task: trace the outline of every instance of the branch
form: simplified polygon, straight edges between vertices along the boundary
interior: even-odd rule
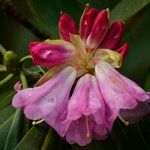
[[[9,16],[20,23],[21,24],[28,29],[36,36],[39,38],[44,40],[45,39],[51,38],[51,36],[41,32],[42,31],[39,31],[37,27],[36,27],[28,20],[21,14],[18,8],[18,7],[15,6],[11,1],[12,0],[0,0],[1,5],[2,3],[3,8],[6,12],[8,15]]]

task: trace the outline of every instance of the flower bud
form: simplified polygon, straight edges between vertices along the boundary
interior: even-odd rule
[[[113,23],[107,32],[104,38],[100,44],[99,48],[100,46],[100,48],[113,49],[115,48],[121,39],[122,37],[124,28],[123,27],[123,23],[119,21],[117,21]]]
[[[117,50],[116,51],[121,54],[123,58],[125,58],[128,52],[128,44],[127,43],[123,43],[119,49]]]
[[[100,12],[99,13],[95,19],[92,30],[90,34],[87,39],[87,46],[91,48],[91,49],[96,48],[97,48],[97,47],[100,43],[104,37],[104,36],[109,24],[109,13],[108,11],[104,9],[105,10],[103,10]]]
[[[62,13],[62,14],[59,21],[59,33],[61,38],[67,41],[70,41],[70,34],[69,36],[70,32],[72,34],[78,34],[78,31],[76,25],[74,21],[68,14]]]
[[[85,42],[90,33],[92,29],[95,19],[98,14],[99,11],[94,8],[90,8],[88,5],[86,6],[81,18],[80,23],[80,31],[81,37]]]
[[[10,73],[17,73],[19,69],[19,60],[17,54],[12,51],[7,51],[4,56],[3,58],[3,62],[6,67],[7,71]]]

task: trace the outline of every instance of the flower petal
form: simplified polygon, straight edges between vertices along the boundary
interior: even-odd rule
[[[128,52],[128,43],[123,43],[120,47],[120,48],[116,50],[117,52],[121,54],[123,58],[125,58]]]
[[[78,80],[80,81],[78,81],[72,96],[71,97],[68,104],[68,108],[67,119],[71,120],[75,120],[79,118],[83,115],[87,116],[94,113],[99,109],[103,109],[105,108],[101,108],[103,104],[102,104],[103,102],[99,89],[97,82],[95,77],[89,74],[87,74],[85,75]]]
[[[97,47],[100,43],[104,37],[104,36],[109,24],[109,16],[108,11],[104,9],[105,10],[100,11],[95,20],[93,26],[92,30],[90,34],[87,39],[87,47],[90,47],[92,49]]]
[[[22,84],[19,80],[19,82],[15,83],[14,87],[15,91],[20,91],[22,88]]]
[[[92,139],[92,137],[86,137],[87,131],[86,126],[86,122],[85,117],[81,117],[81,118],[75,121],[72,121],[72,122],[69,127],[66,133],[66,141],[67,139],[68,143],[73,144],[77,143],[78,144],[81,146],[84,146],[90,143]],[[88,122],[88,123],[90,131],[89,131],[91,135],[94,124],[93,123],[90,119]]]
[[[78,31],[76,25],[74,21],[68,14],[64,13],[62,13],[62,14],[59,21],[59,29],[60,37],[65,40],[68,41],[70,41],[70,34],[69,36],[70,32],[72,34],[78,34]]]
[[[95,19],[99,12],[99,11],[94,8],[90,8],[90,6],[88,5],[86,5],[85,9],[82,15],[80,22],[80,33],[81,37],[85,42],[90,33],[92,29]]]
[[[120,109],[134,109],[137,105],[137,101],[145,101],[149,99],[149,97],[137,84],[123,76],[107,63],[101,61],[100,64],[96,65],[95,72],[96,70],[96,77],[98,81],[101,92],[105,101],[109,108],[112,112],[109,118],[112,122],[114,121],[119,113]]]
[[[48,81],[42,85],[38,87],[25,89],[20,91],[15,95],[13,99],[12,104],[15,107],[22,107],[24,108],[24,112],[27,118],[32,119],[30,120],[35,120],[43,118],[48,114],[54,112],[55,112],[55,116],[58,115],[59,109],[65,105],[66,107],[66,104],[69,98],[70,91],[76,77],[76,71],[72,67],[68,67],[64,69],[64,70],[57,74]]]
[[[117,21],[113,23],[110,28],[107,32],[104,38],[100,44],[99,47],[102,48],[112,49],[116,48],[117,45],[121,39],[123,34],[124,29],[123,27],[123,23],[119,21]]]
[[[47,40],[44,42],[40,42],[42,43],[37,44],[34,46],[29,46],[30,48],[29,50],[33,60],[33,62],[36,66],[37,65],[43,66],[48,68],[51,67],[55,66],[61,63],[66,61],[74,55],[75,51],[75,49],[71,43],[60,40]],[[32,45],[32,43],[29,44]]]
[[[137,106],[133,109],[131,111],[130,109],[122,110],[120,112],[120,116],[126,121],[130,121],[128,122],[134,123],[141,120],[146,114],[150,113],[150,107],[149,103],[145,102],[138,102]]]
[[[94,55],[93,60],[92,60],[94,64],[98,64],[102,61],[104,61],[110,64],[114,67],[116,68],[120,68],[122,64],[122,58],[121,54],[115,51],[108,49],[97,49]]]
[[[98,140],[103,140],[107,138],[107,131],[105,127],[97,124],[95,124],[93,130],[93,137]]]

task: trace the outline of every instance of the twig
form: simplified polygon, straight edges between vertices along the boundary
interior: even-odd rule
[[[37,27],[36,27],[21,14],[18,8],[18,7],[15,6],[11,1],[12,0],[0,0],[1,5],[2,3],[3,8],[6,12],[8,15],[9,16],[13,18],[13,19],[17,21],[32,32],[34,35],[41,39],[45,39],[49,38],[50,40],[51,36],[41,32],[42,31],[39,31]]]

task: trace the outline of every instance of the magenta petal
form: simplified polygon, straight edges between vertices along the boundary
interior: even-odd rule
[[[121,39],[122,37],[124,28],[123,27],[123,23],[119,21],[117,21],[113,23],[110,28],[107,32],[104,38],[100,44],[99,48],[100,46],[100,48],[113,49],[115,48]]]
[[[103,106],[103,102],[99,89],[97,82],[95,77],[89,74],[87,74],[85,75],[78,80],[80,81],[78,81],[72,96],[71,97],[68,104],[68,108],[67,119],[71,120],[75,120],[79,118],[83,115],[87,116],[96,112],[100,109],[104,110],[104,106],[102,109],[101,107]],[[100,115],[102,115],[101,113]]]
[[[87,47],[90,47],[92,49],[97,47],[100,43],[104,37],[104,36],[109,24],[109,15],[107,10],[103,10],[100,12],[99,13],[95,19],[92,30],[90,34],[87,39]]]
[[[62,14],[59,21],[59,29],[60,37],[64,39],[65,40],[70,42],[70,34],[69,36],[70,32],[72,34],[78,34],[78,30],[74,21],[68,14],[64,13],[62,13]]]
[[[25,89],[20,91],[15,95],[13,99],[12,104],[15,107],[20,107],[24,108],[24,112],[27,118],[32,119],[30,120],[35,120],[43,118],[50,113],[53,114],[58,115],[60,108],[66,106],[66,104],[69,98],[70,91],[76,77],[76,71],[72,67],[68,67],[65,69],[57,74],[48,81],[42,85],[38,87]]]
[[[68,42],[68,46],[67,43],[64,45],[60,43],[61,44],[51,44],[40,42],[42,43],[36,44],[37,45],[30,47],[32,46],[28,46],[31,48],[29,49],[30,53],[31,57],[32,56],[33,62],[36,66],[37,65],[43,66],[49,68],[57,65],[68,60],[69,58],[73,56],[75,50],[73,46]]]
[[[81,118],[75,121],[72,121],[72,122],[69,127],[66,133],[66,141],[67,139],[68,143],[73,144],[77,143],[78,144],[81,146],[84,146],[90,143],[92,139],[92,137],[86,137],[87,131],[86,126],[86,122],[85,117],[81,117]],[[89,118],[88,124],[89,126],[89,132],[92,136],[92,131],[94,124]]]
[[[100,89],[106,104],[109,108],[111,111],[109,119],[110,120],[113,122],[119,114],[120,110],[123,109],[134,109],[137,105],[138,101],[145,101],[149,99],[149,97],[137,84],[130,80],[125,77],[118,72],[111,66],[108,63],[104,62],[99,62],[101,63],[97,65],[95,70],[96,72],[96,77],[98,81]]]
[[[123,58],[125,58],[128,52],[128,43],[124,43],[120,46],[121,47],[116,50],[116,51],[121,54]]]
[[[95,19],[99,12],[99,11],[93,8],[87,8],[83,13],[82,17],[80,21],[80,31],[81,37],[85,42],[90,33],[92,29]]]
[[[29,51],[31,49],[35,46],[41,42],[38,41],[32,41],[34,42],[30,42],[28,47]]]

